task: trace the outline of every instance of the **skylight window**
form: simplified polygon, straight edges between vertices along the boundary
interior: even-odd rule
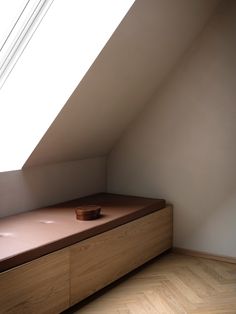
[[[5,171],[21,169],[25,162],[49,127],[87,71],[135,0],[61,0],[53,2],[36,31],[31,34],[26,49],[19,46],[19,50],[21,55],[10,74],[8,73],[5,82],[0,91],[0,143],[1,147],[0,160],[0,171]],[[14,3],[22,2],[19,11],[24,5],[23,1],[18,0]],[[14,0],[6,0],[7,4]],[[11,14],[11,21],[15,19]],[[14,12],[9,10],[10,14]]]
[[[35,30],[45,14],[53,0],[8,0],[0,3],[0,71],[0,88],[4,83],[15,64],[20,56]]]

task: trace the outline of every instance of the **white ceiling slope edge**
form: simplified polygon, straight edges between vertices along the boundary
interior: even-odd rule
[[[203,28],[219,1],[212,0],[137,0],[81,82],[77,87],[62,110],[44,136],[26,163],[25,167],[36,165],[88,158],[107,154],[130,123],[137,115],[148,101],[160,83],[180,58],[190,44]]]
[[[9,44],[4,64],[11,59],[10,64],[14,63],[19,55],[24,50],[7,79],[0,90],[0,143],[1,147],[0,162],[0,171],[5,171],[21,169],[27,159],[41,139],[89,68],[100,52],[135,0],[80,0],[62,0],[53,2],[43,19],[35,32],[28,43],[23,34],[29,39],[35,29],[27,28],[31,23],[34,27],[36,21],[31,17],[31,13],[37,17],[41,14],[31,9],[23,19],[25,23],[15,30],[19,37],[6,37]],[[8,55],[16,45],[18,47],[9,60]],[[0,57],[4,56],[4,49],[0,50]],[[26,28],[30,33],[28,38]],[[38,10],[44,15],[45,11]],[[37,0],[31,2],[38,4]],[[0,21],[1,26],[3,21]]]

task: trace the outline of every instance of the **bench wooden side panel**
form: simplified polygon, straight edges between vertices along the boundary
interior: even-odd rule
[[[70,247],[71,273],[71,305],[75,304],[139,266],[158,255],[172,246],[172,207],[167,207],[158,211],[138,219],[96,236],[83,241]]]
[[[16,314],[23,313],[31,314],[50,313],[58,313],[69,307],[69,251],[67,249],[52,253],[28,263],[22,265],[0,274],[0,313],[7,313]]]
[[[160,210],[105,232],[53,253],[44,256],[22,265],[0,273],[0,313],[19,314],[17,313],[34,314],[39,314],[46,313],[50,314],[59,313],[85,298],[139,266],[158,255],[172,246],[172,207],[167,207]]]

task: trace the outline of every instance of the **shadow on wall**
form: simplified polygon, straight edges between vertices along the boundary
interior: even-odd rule
[[[201,30],[219,1],[219,0],[140,0],[135,2],[131,9],[114,33],[96,60],[75,90],[66,104],[45,134],[27,161],[25,166],[33,166],[42,164],[89,158],[108,154],[123,132],[144,107],[155,92],[157,86],[169,72],[196,36]]]
[[[236,125],[236,40],[236,1],[223,2],[215,17],[210,20],[209,24],[179,64],[160,88],[149,106],[139,117],[124,135],[109,157],[108,168],[108,188],[110,192],[126,193],[158,197],[164,197],[175,205],[175,226],[174,230],[176,246],[211,252],[217,254],[236,255],[236,250],[232,239],[236,238],[235,229],[231,222],[236,220],[235,202],[229,200],[235,200],[236,188],[236,147],[235,143]]]

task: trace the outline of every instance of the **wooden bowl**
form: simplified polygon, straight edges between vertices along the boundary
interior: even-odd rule
[[[80,207],[79,207],[75,209],[76,214],[76,218],[79,220],[93,220],[99,218],[101,210],[101,207],[96,205],[85,205]]]

